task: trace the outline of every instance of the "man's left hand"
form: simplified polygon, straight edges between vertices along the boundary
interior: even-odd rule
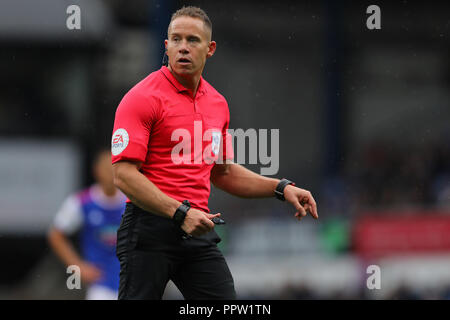
[[[315,201],[311,193],[307,190],[296,187],[292,185],[287,185],[284,190],[284,194],[285,200],[293,205],[297,211],[295,214],[295,216],[299,221],[309,213],[313,218],[318,219],[317,206]]]

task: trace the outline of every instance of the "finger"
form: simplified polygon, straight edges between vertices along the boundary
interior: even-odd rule
[[[311,214],[313,217],[313,218],[318,219],[319,217],[317,212],[317,208],[318,207],[314,206],[312,211]]]
[[[210,220],[211,220],[216,217],[220,217],[221,213],[216,213],[218,214],[206,214],[206,217]]]
[[[201,220],[199,223],[199,224],[196,229],[197,230],[201,232],[201,233],[205,233],[209,231],[210,231],[210,227],[205,223],[205,220]]]
[[[299,202],[295,202],[295,204],[294,204],[297,211],[295,215],[296,217],[301,219],[302,218],[307,215],[305,208],[303,208],[302,204],[301,206]]]
[[[295,204],[295,209],[296,207],[297,211],[295,214],[295,217],[300,221],[307,214],[306,212],[307,208],[302,205],[302,202],[297,203],[299,204]]]
[[[303,207],[305,211],[306,215],[304,216],[309,215],[307,214],[311,212],[310,209],[310,205],[309,204],[305,204],[304,206],[303,204]]]
[[[202,219],[201,221],[202,225],[206,227],[207,229],[207,231],[209,231],[213,229],[215,225],[214,224],[210,219],[206,218],[207,219]],[[214,216],[211,218],[212,219]]]
[[[308,210],[312,217],[316,219],[318,219],[317,209],[317,205],[312,195],[308,196],[304,196],[300,203],[304,205],[306,210]]]
[[[311,195],[311,197],[308,202],[309,202],[311,208],[310,213],[313,218],[318,219],[317,206],[317,205],[313,197]]]
[[[301,205],[299,201],[295,200],[292,203],[297,211],[297,213],[301,213],[303,209],[304,212],[304,209],[302,205]]]
[[[305,217],[307,214],[306,209],[302,206],[300,204],[300,209],[299,214],[300,212],[301,217]]]

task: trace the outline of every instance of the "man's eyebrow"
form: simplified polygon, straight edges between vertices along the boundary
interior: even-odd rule
[[[192,37],[194,38],[201,39],[201,37],[197,35],[192,34],[185,36],[188,38]],[[175,36],[182,37],[182,35],[177,33],[171,33],[170,35],[171,37]]]

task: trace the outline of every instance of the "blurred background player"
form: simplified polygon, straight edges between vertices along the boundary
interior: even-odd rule
[[[93,173],[96,183],[86,189],[71,195],[65,200],[56,215],[48,234],[48,240],[53,250],[66,266],[77,265],[80,269],[82,282],[88,285],[86,300],[110,300],[117,299],[119,280],[119,262],[115,256],[116,234],[125,206],[125,197],[113,184],[111,159],[110,150],[101,150],[96,156],[93,163]],[[81,256],[76,250],[68,236],[80,231],[80,238]]]

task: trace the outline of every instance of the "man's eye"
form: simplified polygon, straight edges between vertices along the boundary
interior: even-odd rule
[[[200,40],[196,38],[190,38],[189,41],[193,42],[197,42]]]

